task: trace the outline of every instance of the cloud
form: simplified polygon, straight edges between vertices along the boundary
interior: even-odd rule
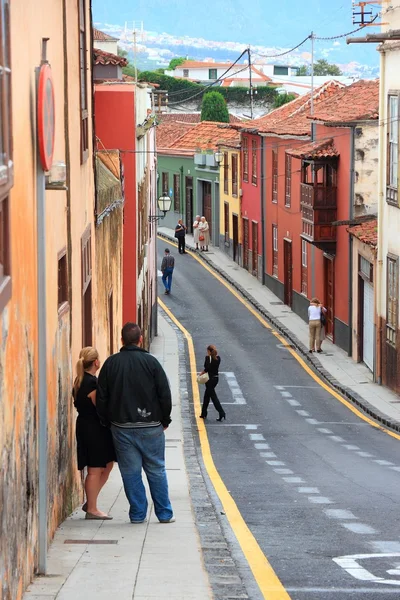
[[[339,46],[342,44],[338,41],[334,41],[333,46]]]

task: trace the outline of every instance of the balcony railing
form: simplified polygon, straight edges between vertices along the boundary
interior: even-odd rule
[[[310,242],[322,247],[326,244],[331,244],[336,242],[336,227],[331,224],[337,219],[336,188],[302,183],[301,188],[302,233]]]

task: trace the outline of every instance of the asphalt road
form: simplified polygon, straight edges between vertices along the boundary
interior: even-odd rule
[[[400,528],[399,505],[400,479],[400,441],[375,428],[354,414],[314,381],[275,336],[258,321],[238,299],[189,255],[181,256],[170,246],[176,261],[171,296],[162,296],[165,303],[193,337],[198,369],[202,369],[207,344],[215,343],[222,359],[220,382],[216,390],[228,416],[225,423],[216,423],[217,413],[210,404],[207,429],[214,461],[221,476],[258,543],[293,600],[326,600],[400,598]],[[159,240],[159,264],[166,244]],[[159,294],[164,292],[159,278]]]

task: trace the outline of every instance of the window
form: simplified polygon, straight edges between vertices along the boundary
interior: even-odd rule
[[[229,193],[229,183],[228,179],[229,167],[229,162],[228,153],[225,152],[224,155],[223,171],[224,173],[224,193],[227,194]]]
[[[214,69],[209,69],[209,79],[212,80],[216,80],[217,78],[217,69],[213,68]]]
[[[63,249],[58,256],[58,310],[66,303],[68,303],[68,279],[67,260],[66,249]]]
[[[248,171],[249,166],[248,145],[248,139],[247,137],[243,137],[242,143],[243,153],[243,181],[248,182]]]
[[[272,225],[272,239],[273,245],[272,243],[273,257],[273,262],[272,273],[274,277],[278,277],[278,229],[277,225]]]
[[[174,211],[176,212],[180,212],[180,174],[174,174],[173,179],[173,191],[174,207]]]
[[[307,297],[308,291],[308,244],[306,240],[302,239],[301,242],[301,250],[302,248],[301,257],[301,293]]]
[[[288,75],[289,71],[289,68],[284,66],[274,66],[273,74],[276,75]]]
[[[189,69],[183,69],[183,76],[184,78],[188,78],[189,76]]]
[[[399,104],[399,94],[394,95],[389,95],[388,100],[388,136],[387,159],[387,202],[398,206],[398,162],[399,140],[399,127],[398,122],[399,116],[399,112],[398,108]]]
[[[398,300],[399,278],[399,257],[389,256],[387,258],[387,288],[386,293],[387,309],[386,338],[387,342],[395,346],[396,344],[396,336],[398,325]]]
[[[285,156],[285,206],[290,208],[291,204],[291,158],[287,153]]]
[[[162,175],[162,188],[161,193],[167,195],[168,195],[169,191],[169,173],[167,172],[163,172]]]
[[[83,347],[90,346],[92,345],[92,271],[91,242],[91,226],[89,225],[86,229],[81,239],[81,261],[82,283],[82,341]]]
[[[80,98],[81,120],[81,162],[86,161],[88,157],[89,139],[88,99],[88,94],[87,71],[88,67],[87,62],[87,45],[86,40],[87,36],[86,25],[86,0],[78,0],[79,4],[79,54],[80,76]]]
[[[229,244],[230,235],[229,230],[229,203],[225,201],[224,206],[224,222],[225,244]]]
[[[359,273],[360,275],[363,279],[372,283],[373,281],[373,264],[362,256],[363,255],[359,255]]]
[[[9,193],[13,183],[12,144],[12,131],[11,96],[10,39],[9,4],[8,0],[0,0],[0,7],[0,310],[5,306],[11,296],[11,266],[10,243],[9,210]]]
[[[238,193],[238,158],[237,154],[232,154],[231,161],[232,159],[232,195],[237,197]]]
[[[252,183],[257,186],[257,144],[255,140],[252,140]]]
[[[272,153],[272,202],[277,203],[278,195],[278,150],[273,148]]]

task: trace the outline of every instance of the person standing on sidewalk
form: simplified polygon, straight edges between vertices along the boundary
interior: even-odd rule
[[[172,277],[174,269],[175,261],[174,257],[170,254],[170,250],[166,247],[165,252],[161,265],[162,277],[162,281],[164,285],[165,289],[165,294],[169,295],[171,291],[172,281]]]
[[[184,254],[186,253],[185,248],[185,238],[187,227],[183,224],[182,219],[179,219],[177,225],[175,229],[175,237],[177,238],[178,242],[178,250],[180,254]]]
[[[126,495],[130,505],[129,516],[131,523],[142,523],[146,520],[148,504],[142,478],[142,469],[145,471],[154,505],[155,514],[161,523],[170,523],[175,521],[169,497],[165,461],[165,436],[164,431],[169,425],[172,406],[170,386],[164,370],[156,358],[142,348],[142,336],[140,327],[136,323],[127,322],[122,329],[122,349],[106,360],[99,374],[97,410],[102,423],[110,424],[117,457]]]
[[[318,353],[322,353],[321,346],[322,341],[321,336],[322,318],[326,310],[320,302],[318,298],[313,298],[310,303],[308,310],[309,322],[309,352],[311,353],[315,351],[315,345]]]
[[[196,245],[195,249],[198,250],[199,248],[199,233],[200,233],[199,229],[200,219],[200,215],[197,215],[195,220],[193,223],[193,231],[194,241]]]
[[[199,229],[199,237],[200,247],[201,251],[208,251],[208,247],[210,240],[210,235],[208,222],[206,220],[204,216],[202,216],[200,222],[198,229]]]

